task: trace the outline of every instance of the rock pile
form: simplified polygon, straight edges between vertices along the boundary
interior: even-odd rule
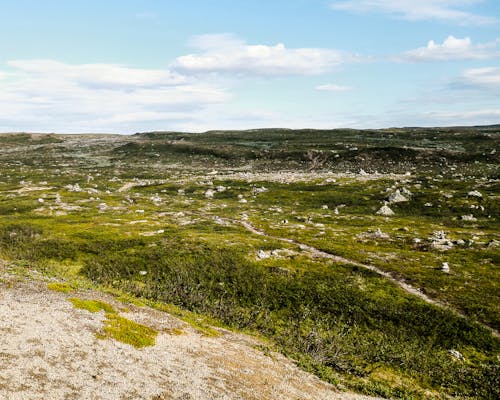
[[[383,205],[376,213],[378,215],[387,216],[391,216],[395,215],[394,211],[389,207],[387,205]]]

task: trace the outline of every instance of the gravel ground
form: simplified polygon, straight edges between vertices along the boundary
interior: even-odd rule
[[[0,400],[107,399],[189,400],[194,399],[287,399],[316,400],[339,399],[354,400],[371,399],[364,396],[338,392],[335,388],[300,370],[289,360],[278,354],[267,355],[256,348],[257,339],[225,331],[218,337],[205,337],[171,315],[145,307],[130,306],[128,311],[110,296],[89,291],[66,294],[49,290],[45,282],[15,278],[6,274],[0,265]],[[103,312],[93,313],[73,307],[67,297],[98,299],[112,303],[122,316],[160,330],[155,346],[138,349],[114,340],[96,338],[96,333],[101,332],[105,317]],[[182,329],[182,334],[172,334],[174,329]]]

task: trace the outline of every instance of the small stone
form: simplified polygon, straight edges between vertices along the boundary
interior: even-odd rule
[[[449,264],[447,262],[443,262],[442,265],[441,270],[446,273],[449,273],[450,271]]]
[[[388,202],[391,203],[407,202],[408,200],[409,199],[404,196],[403,196],[399,190],[400,189],[398,189],[388,197]]]
[[[463,355],[458,351],[453,349],[449,350],[448,349],[448,353],[459,360],[464,361],[465,359]]]
[[[257,258],[260,259],[265,259],[270,258],[270,253],[266,252],[262,250],[259,250],[257,254]]]
[[[376,213],[377,215],[390,216],[395,215],[395,214],[392,209],[390,209],[387,205],[383,205]]]
[[[471,197],[473,197],[482,198],[483,196],[479,191],[475,190],[468,192],[468,196]]]
[[[494,239],[492,239],[492,240],[488,242],[487,247],[490,248],[495,248],[499,246],[500,242]]]

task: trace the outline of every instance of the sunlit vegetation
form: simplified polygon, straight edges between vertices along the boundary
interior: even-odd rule
[[[358,131],[269,130],[237,132],[221,131],[199,134],[160,132],[123,137],[89,136],[32,136],[25,134],[0,137],[0,257],[28,270],[33,269],[68,283],[49,283],[50,289],[67,293],[85,284],[117,295],[117,300],[140,305],[149,305],[178,316],[205,335],[218,336],[218,326],[254,334],[266,340],[267,345],[294,359],[301,367],[338,386],[387,398],[439,399],[451,396],[475,399],[499,398],[499,339],[491,331],[500,329],[499,238],[498,127],[479,128]],[[107,315],[101,335],[139,347],[153,345],[157,332],[124,318],[108,303],[71,297],[74,307]],[[430,304],[407,292],[384,277],[350,262],[374,266],[409,284],[446,307]],[[303,243],[350,261],[345,263],[315,256],[296,243]],[[406,195],[406,201],[390,203],[389,197],[397,190]],[[393,217],[376,214],[385,202],[394,213]],[[241,224],[245,221],[267,235],[256,235]],[[440,245],[435,235],[445,236]]]

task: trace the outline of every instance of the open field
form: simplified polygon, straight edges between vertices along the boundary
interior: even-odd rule
[[[424,399],[495,399],[500,397],[499,364],[500,297],[499,162],[500,126],[463,128],[303,131],[276,129],[235,132],[217,131],[200,134],[157,132],[129,136],[0,134],[0,257],[21,275],[36,271],[74,290],[89,289],[106,291],[130,302],[139,302],[174,314],[208,334],[216,334],[215,326],[252,334],[266,340],[266,348],[282,353],[303,369],[342,389],[385,398]],[[84,309],[95,307],[108,315],[107,341],[123,338],[125,324],[114,310],[76,302]],[[156,334],[146,330],[137,343],[147,347]],[[133,325],[134,333],[143,328]]]

